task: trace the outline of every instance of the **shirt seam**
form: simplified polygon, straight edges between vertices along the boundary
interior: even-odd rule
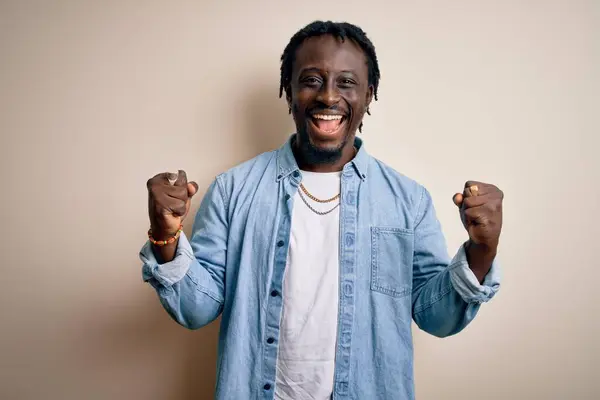
[[[221,182],[222,176],[217,176],[216,180],[217,186],[219,190],[219,193],[224,204],[226,215],[229,215],[229,199],[225,192],[222,181]]]
[[[190,273],[191,269],[186,272],[186,275],[191,281],[195,286],[197,291],[201,293],[205,294],[220,304],[223,304],[223,300],[219,296],[209,289],[199,283],[195,277]]]
[[[418,235],[417,230],[417,221],[419,218],[419,212],[423,201],[424,193],[424,187],[421,186],[421,193],[418,206],[417,207],[417,212],[415,216],[415,218],[413,222],[413,230],[414,234],[413,239],[413,243],[416,243]],[[413,250],[413,268],[415,267],[414,266],[417,262],[419,258],[419,255],[415,252]]]
[[[419,198],[419,202],[417,208],[417,210],[414,221],[413,222],[413,226],[415,227],[415,231],[418,224],[418,221],[421,214],[421,207],[423,203],[423,200],[425,196],[425,189],[422,185],[421,187],[421,193]]]
[[[423,305],[419,308],[416,308],[414,313],[415,315],[420,313],[426,310],[431,307],[436,303],[440,301],[447,295],[452,291],[453,286],[451,282],[450,282],[448,286],[445,288],[436,296],[428,303]]]

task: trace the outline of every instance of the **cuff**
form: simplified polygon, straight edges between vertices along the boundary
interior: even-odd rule
[[[182,232],[179,238],[175,256],[173,260],[163,264],[159,264],[153,252],[151,243],[147,241],[142,248],[139,255],[143,263],[142,272],[143,281],[147,282],[153,279],[159,282],[162,286],[169,287],[181,280],[185,276],[191,265],[194,259],[193,251],[186,235]]]
[[[450,272],[450,278],[454,288],[467,303],[476,303],[480,304],[491,300],[500,288],[500,268],[496,259],[493,262],[490,270],[485,277],[483,283],[480,284],[474,273],[469,267],[464,244],[462,245],[451,263],[449,268]]]

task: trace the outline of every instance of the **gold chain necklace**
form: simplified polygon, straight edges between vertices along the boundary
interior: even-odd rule
[[[300,197],[308,208],[313,212],[319,215],[325,215],[330,213],[336,209],[340,204],[339,202],[332,208],[326,211],[319,211],[313,208],[306,199],[302,193],[303,192],[298,192],[298,193]]]
[[[325,200],[319,199],[310,193],[308,191],[305,186],[301,183],[300,182],[300,187],[303,192],[307,196],[312,200],[319,203],[328,203],[336,200],[340,197],[340,193],[339,193],[333,197]],[[356,157],[358,151],[356,147],[353,147],[354,153],[354,157]]]
[[[333,201],[334,201],[340,197],[340,193],[329,199],[322,200],[317,198],[308,192],[308,191],[302,183],[301,182],[300,187],[305,195],[309,197],[310,199],[319,203],[329,203]]]
[[[333,201],[338,200],[340,197],[341,192],[331,198],[327,199],[319,199],[310,193],[308,191],[304,185],[300,182],[300,187],[302,192],[298,192],[300,197],[305,204],[310,210],[319,215],[325,215],[330,213],[336,209],[340,204],[339,200],[334,207],[326,211],[319,211],[313,208],[309,203],[302,193],[303,192],[307,197],[314,201],[322,204],[329,203]],[[356,147],[353,147],[354,153],[354,157],[356,157],[358,150]]]

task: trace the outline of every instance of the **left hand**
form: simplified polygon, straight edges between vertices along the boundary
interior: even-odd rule
[[[502,203],[504,195],[502,191],[493,185],[475,181],[466,181],[463,193],[456,193],[453,198],[454,202],[459,208],[460,216],[464,226],[468,232],[471,243],[484,247],[494,252],[496,251],[502,226]]]

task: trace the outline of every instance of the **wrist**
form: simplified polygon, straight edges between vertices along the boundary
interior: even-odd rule
[[[172,233],[167,232],[153,229],[152,226],[148,232],[148,237],[150,241],[153,245],[161,247],[162,246],[169,246],[176,245],[181,234],[182,233],[183,225],[180,225],[176,231]]]
[[[465,245],[465,249],[469,266],[477,278],[480,283],[482,283],[485,277],[490,270],[497,253],[497,245],[492,245],[480,243],[476,243],[470,240]]]
[[[477,243],[469,239],[465,245],[465,249],[468,253],[479,256],[477,258],[487,258],[494,259],[497,253],[497,249],[498,245],[497,243],[489,244],[481,243]]]
[[[152,232],[152,237],[158,240],[165,240],[171,237],[176,235],[179,230],[181,226],[180,224],[173,226],[168,226],[167,224],[151,221],[150,225],[150,229],[148,233]]]

